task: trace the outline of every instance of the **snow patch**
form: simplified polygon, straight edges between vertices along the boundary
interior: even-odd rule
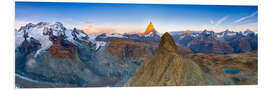
[[[127,37],[117,33],[113,33],[115,34],[106,34],[106,37],[114,37],[123,38],[127,38]]]
[[[78,44],[73,38],[72,34],[72,30],[67,30],[66,29],[65,34],[67,38],[66,39],[74,44],[78,45],[76,44]]]
[[[20,44],[24,41],[23,32],[24,31],[21,31],[15,30],[15,48],[16,48],[20,45],[22,45]]]
[[[150,32],[150,33],[143,36],[148,37],[152,37],[156,35],[162,37],[160,36],[162,35],[157,32]]]
[[[29,37],[27,38],[31,38],[32,37],[37,40],[41,43],[41,48],[38,50],[37,51],[35,55],[35,57],[44,50],[48,49],[53,43],[49,40],[49,36],[47,35],[43,35],[43,30],[44,30],[46,26],[42,27],[34,27],[27,30],[25,31],[27,32]]]
[[[190,36],[194,37],[198,37],[200,35],[198,34],[193,34]]]
[[[184,34],[183,36],[178,37],[181,39],[185,38]]]
[[[105,46],[107,42],[101,41],[97,41],[95,42],[96,46],[96,50],[100,48],[101,47]]]
[[[223,38],[224,37],[224,33],[220,34],[216,34],[216,37],[219,38]]]
[[[89,40],[89,41],[93,42],[97,42],[95,40],[98,35],[94,34],[90,34],[89,36],[88,34]]]
[[[228,33],[225,35],[230,36],[235,36],[237,34],[235,33]]]

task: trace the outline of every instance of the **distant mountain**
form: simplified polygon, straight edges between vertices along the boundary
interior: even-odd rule
[[[116,68],[124,68],[121,64],[124,63],[122,62],[113,62],[113,66],[114,68],[102,65],[109,65],[109,63],[113,61],[113,58],[108,59],[104,60],[104,53],[107,53],[103,50],[109,45],[109,41],[96,40],[96,35],[88,35],[81,30],[75,28],[73,29],[68,29],[64,27],[62,23],[58,22],[54,23],[40,22],[41,23],[34,24],[30,23],[25,26],[23,26],[18,30],[15,31],[16,40],[15,63],[16,73],[22,77],[26,77],[38,82],[34,82],[27,80],[27,82],[31,82],[37,84],[43,83],[45,82],[58,83],[64,86],[72,87],[77,86],[101,86],[114,85],[119,82],[125,77],[130,74],[123,75],[125,74],[124,69],[122,71],[118,69],[114,70]],[[137,63],[124,62],[126,64],[130,64],[137,65]],[[111,34],[107,37],[114,37],[119,35],[113,35]],[[108,64],[104,64],[104,61],[109,62]],[[131,68],[131,70],[135,70],[137,68]],[[30,86],[21,86],[24,87],[32,87]],[[110,57],[110,54],[106,55]],[[86,78],[88,77],[94,77],[92,78]],[[23,78],[18,79],[22,80]],[[111,71],[104,71],[109,70]]]
[[[144,62],[143,63],[141,67],[137,70],[133,77],[131,77],[125,85],[126,86],[170,86],[189,85],[207,85],[207,82],[204,77],[199,67],[195,64],[188,60],[186,60],[179,56],[177,53],[178,48],[173,39],[169,34],[170,33],[165,33],[161,38],[161,39],[157,53],[152,57]]]
[[[124,34],[124,36],[128,37],[130,39],[135,39],[140,41],[153,42],[159,43],[160,39],[160,34],[157,32],[152,32],[148,34]]]
[[[96,45],[95,45],[98,41],[91,40],[90,36],[84,33],[83,31],[75,29],[70,30],[64,27],[62,23],[58,22],[52,24],[45,22],[39,22],[41,23],[34,24],[30,23],[25,26],[22,26],[16,33],[16,43],[15,60],[16,64],[15,66],[16,70],[16,74],[26,77],[42,82],[52,82],[65,84],[70,85],[84,85],[84,83],[97,83],[105,78],[100,76],[91,69],[84,63],[85,58],[82,58],[86,56],[80,53],[87,53],[90,55],[96,52]],[[91,80],[85,77],[87,76],[94,77],[97,79],[95,80]],[[109,81],[113,79],[107,80]],[[22,37],[24,38],[17,38]]]
[[[151,20],[145,31],[143,34],[148,34],[152,33],[157,32],[154,27],[152,23],[152,22]]]
[[[255,50],[257,50],[258,40],[257,42],[258,37],[255,33],[249,30],[242,32],[235,32],[227,30],[226,30],[223,32],[218,32],[218,33],[211,31],[205,30],[201,32],[184,31],[186,32],[179,31],[181,32],[171,32],[174,39],[177,44],[180,45],[188,47],[194,52],[197,53],[216,53],[220,54],[237,53],[250,51]]]
[[[134,34],[124,34],[124,36],[128,37],[130,39],[136,39],[141,41],[154,42],[159,43],[161,34],[157,32],[153,25],[151,21],[150,22],[145,31],[146,32]]]

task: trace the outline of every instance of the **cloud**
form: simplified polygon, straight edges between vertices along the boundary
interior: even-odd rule
[[[214,25],[214,21],[212,20],[210,20],[210,24],[213,25]]]
[[[256,15],[257,14],[257,10],[256,12],[254,12],[251,14],[247,16],[242,17],[234,21],[233,24],[238,23],[245,20],[250,18]]]
[[[116,33],[116,30],[113,28],[108,27],[104,27],[96,26],[91,23],[87,21],[81,22],[83,25],[81,26],[76,27],[84,31],[85,33],[89,34],[93,34],[108,33]]]
[[[201,25],[200,29],[202,30],[205,29],[213,30],[217,31],[222,30],[224,26],[223,25],[219,25],[221,24],[228,19],[229,16],[223,16],[223,17],[217,20],[218,21],[210,20],[210,24],[205,24]]]
[[[109,24],[97,25],[93,23],[88,21],[81,22],[81,25],[77,26],[75,26],[75,27],[84,31],[85,33],[90,34],[94,34],[109,33],[137,33],[143,31],[144,31],[144,29],[139,27],[125,26],[113,25]],[[74,28],[74,26],[69,26],[69,28]]]
[[[216,22],[215,26],[217,26],[224,22],[228,17],[229,16],[225,16],[223,17]]]

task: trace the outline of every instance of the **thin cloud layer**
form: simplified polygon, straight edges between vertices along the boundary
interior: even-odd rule
[[[247,16],[242,17],[234,21],[233,24],[235,24],[241,22],[250,18],[256,15],[258,13],[256,12],[258,11],[254,12],[251,14]]]
[[[76,27],[82,30],[88,34],[94,34],[109,33],[136,33],[143,30],[144,29],[132,27],[126,27],[124,26],[120,27],[109,25],[98,26],[91,23],[92,22],[85,21],[80,23],[83,23],[81,24],[83,25],[79,26]]]
[[[215,25],[217,26],[224,22],[228,17],[229,16],[225,16],[223,17],[217,21]]]
[[[95,26],[89,22],[84,21],[83,23],[82,21],[83,26],[79,26],[78,28],[82,30],[86,33],[88,34],[92,34],[107,33],[114,33],[117,31],[115,29],[107,27],[101,27]]]

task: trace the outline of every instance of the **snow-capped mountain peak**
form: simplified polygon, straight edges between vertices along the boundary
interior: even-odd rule
[[[114,34],[106,34],[107,37],[113,37],[124,38],[128,38],[126,37],[121,34],[117,33],[112,33]]]
[[[98,35],[90,35],[86,34],[83,30],[80,30],[76,28],[72,29],[68,29],[60,22],[51,23],[45,22],[38,22],[40,23],[32,24],[34,23],[29,23],[24,26],[20,26],[22,27],[18,30],[15,29],[16,42],[15,40],[16,47],[20,46],[25,40],[29,42],[30,42],[30,38],[37,40],[41,45],[40,49],[37,50],[35,54],[35,57],[44,51],[48,50],[54,42],[54,37],[60,37],[65,40],[67,40],[78,46],[80,46],[82,41],[87,43],[90,42],[95,45],[96,48],[99,48],[106,45],[106,42],[100,42],[95,40],[97,36]],[[121,34],[104,34],[108,37],[112,37],[127,38]]]
[[[41,45],[41,48],[37,51],[35,56],[39,54],[41,52],[48,49],[53,43],[50,39],[50,37],[51,35],[56,36],[65,36],[65,33],[66,29],[63,25],[62,23],[58,22],[51,24],[47,22],[40,22],[36,24],[31,23],[27,24],[26,25],[21,27],[18,31],[15,31],[16,37],[16,47],[18,47],[23,41],[28,39],[33,38],[39,41]]]

